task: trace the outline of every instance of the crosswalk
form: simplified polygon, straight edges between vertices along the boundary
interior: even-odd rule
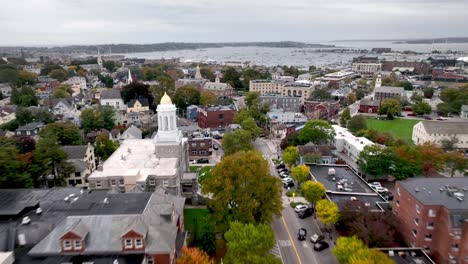
[[[283,263],[281,252],[279,246],[279,241],[283,241],[284,240],[279,240],[271,250],[271,252],[275,257],[279,258]],[[284,241],[288,241],[290,240],[286,240]]]

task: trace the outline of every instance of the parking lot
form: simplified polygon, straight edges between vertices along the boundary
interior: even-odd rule
[[[374,191],[365,183],[352,171],[348,167],[344,166],[321,166],[311,165],[310,170],[315,179],[325,185],[326,189],[329,191],[352,192],[355,193],[374,193]],[[347,186],[348,190],[338,190],[337,183],[341,181],[341,186]],[[335,169],[335,176],[329,176],[328,173],[330,168]]]

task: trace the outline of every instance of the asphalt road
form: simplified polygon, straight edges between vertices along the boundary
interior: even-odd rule
[[[320,223],[312,217],[304,219],[299,219],[293,209],[289,204],[291,199],[286,196],[284,191],[282,196],[283,206],[282,216],[275,218],[272,224],[272,228],[274,232],[277,242],[277,246],[272,252],[282,259],[283,263],[288,264],[323,264],[321,263],[331,264],[338,263],[336,259],[329,248],[319,252],[314,251],[312,247],[313,246],[309,239],[312,234],[319,233],[323,233],[320,229]],[[278,176],[270,157],[277,158],[277,148],[275,144],[267,143],[272,141],[261,139],[257,139],[254,144],[257,149],[261,151],[270,164],[270,168],[272,175]],[[297,233],[300,228],[307,228],[307,241],[297,241]],[[333,248],[333,243],[327,236],[326,240]]]

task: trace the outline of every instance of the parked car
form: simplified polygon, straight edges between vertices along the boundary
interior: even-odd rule
[[[392,193],[388,192],[387,193],[383,193],[382,196],[382,197],[388,201],[392,201],[394,197]]]
[[[220,147],[216,144],[213,144],[213,148],[214,150],[218,150],[219,148]]]
[[[308,207],[307,205],[303,204],[298,204],[300,205],[296,205],[294,209],[296,213],[299,213],[306,210]]]
[[[289,172],[288,169],[284,168],[280,168],[279,170],[278,168],[278,172]]]
[[[205,164],[209,163],[209,159],[203,158],[199,159],[195,162],[198,164]]]
[[[302,241],[306,239],[307,234],[307,230],[304,228],[300,228],[298,232],[298,240]]]
[[[380,182],[371,182],[373,183],[368,183],[370,187],[374,188],[375,189],[377,187],[381,187],[381,186]]]
[[[283,163],[279,163],[281,164],[276,165],[276,169],[285,168],[285,164]]]
[[[283,174],[278,175],[280,176],[280,178],[284,179],[285,178],[289,178],[290,176],[291,175],[285,173]]]
[[[325,239],[326,238],[322,235],[318,234],[315,234],[310,237],[310,241],[315,244],[316,243],[321,241]]]
[[[312,216],[312,215],[314,211],[314,209],[309,207],[307,209],[299,213],[298,212],[298,217],[301,219],[308,218],[306,217]]]
[[[215,139],[219,139],[217,140],[222,139],[222,136],[218,134],[217,134],[212,137]]]
[[[293,182],[293,179],[291,178],[284,178],[281,180],[283,183],[292,182]]]
[[[283,183],[283,187],[285,188],[294,187],[294,185],[295,187],[294,182],[285,182],[287,183]]]
[[[329,244],[328,243],[324,241],[319,241],[321,242],[317,242],[314,246],[313,249],[316,251],[321,251],[325,249],[329,248]]]
[[[425,120],[432,120],[432,118],[430,117],[424,117]]]
[[[377,192],[382,194],[383,193],[387,193],[389,190],[387,188],[381,187],[376,187],[375,189]]]

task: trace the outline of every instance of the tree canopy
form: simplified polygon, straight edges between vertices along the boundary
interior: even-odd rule
[[[382,252],[378,250],[370,249],[367,246],[366,247],[362,241],[355,237],[350,237],[340,236],[337,241],[336,247],[332,249],[333,253],[337,257],[339,264],[360,264],[364,263],[369,264],[395,264],[395,262]]]
[[[346,127],[347,125],[347,121],[349,121],[351,119],[350,110],[347,106],[343,111],[340,118],[340,124],[342,127]]]
[[[353,133],[367,128],[367,122],[364,116],[360,115],[355,115],[357,116],[353,116],[348,123],[348,125],[347,127],[349,131],[353,132]]]
[[[49,72],[49,77],[56,79],[61,82],[65,81],[67,79],[68,75],[67,71],[66,71],[62,68],[58,69],[54,69]]]
[[[311,142],[315,144],[325,144],[331,141],[335,137],[335,132],[331,125],[327,121],[321,120],[309,120],[305,125],[299,132],[298,137],[301,142]]]
[[[326,190],[325,186],[322,183],[313,181],[307,181],[303,184],[302,189],[302,194],[305,199],[311,203],[314,204],[318,201],[322,199],[322,198],[325,194]]]
[[[23,87],[15,89],[14,87],[12,90],[12,94],[10,99],[12,103],[18,106],[28,107],[31,106],[36,106],[38,103],[38,99],[36,96],[35,91],[32,87],[28,86],[23,86]]]
[[[121,92],[122,98],[125,103],[127,103],[134,99],[143,98],[147,98],[150,108],[154,110],[154,100],[153,96],[150,91],[150,86],[141,82],[133,82],[123,87]],[[159,104],[159,101],[155,103]]]
[[[209,91],[203,91],[200,96],[200,104],[204,106],[207,106],[216,104],[217,100],[216,95],[213,93]]]
[[[261,128],[257,126],[257,125],[252,117],[249,117],[244,120],[243,120],[241,124],[242,128],[250,133],[252,141],[253,140],[254,140],[259,136],[261,132]]]
[[[385,148],[378,145],[371,145],[364,147],[363,151],[361,151],[359,156],[358,161],[359,166],[363,173],[371,176],[378,177],[387,176],[390,168],[392,168],[393,164],[393,153],[390,148]]]
[[[288,147],[283,151],[282,158],[285,163],[290,167],[296,163],[299,157],[299,153],[298,148],[294,146],[289,146],[291,147]]]
[[[428,103],[424,102],[421,102],[414,104],[412,107],[413,112],[417,115],[429,114],[432,112],[432,108],[431,107]]]
[[[199,91],[199,90],[192,86],[188,85],[180,87],[176,90],[174,97],[173,98],[173,103],[179,108],[186,108],[187,106],[194,105],[199,105],[200,103],[201,95]]]
[[[224,153],[225,156],[227,156],[235,153],[240,151],[244,151],[253,150],[254,148],[252,141],[251,134],[249,131],[242,129],[238,129],[236,130],[231,132],[225,133],[224,138],[223,136],[222,146]]]
[[[237,222],[232,222],[228,231],[224,235],[227,242],[227,252],[223,262],[227,264],[242,264],[246,263],[253,264],[281,264],[280,260],[271,254],[271,250],[275,244],[275,237],[273,232],[269,226],[264,224],[260,224],[256,225],[252,224],[244,224]]]
[[[80,145],[84,142],[80,131],[78,127],[71,123],[61,123],[55,122],[57,123],[51,123],[45,126],[39,133],[41,137],[54,138],[57,140],[58,144],[63,146],[66,145]]]
[[[241,151],[225,157],[216,165],[212,171],[212,177],[204,180],[202,188],[203,193],[211,193],[212,199],[209,203],[209,208],[215,221],[220,228],[226,230],[228,222],[237,221],[245,223],[269,223],[273,220],[273,215],[280,215],[282,209],[281,194],[281,183],[278,178],[271,176],[268,163],[262,156],[261,152],[251,151]]]
[[[81,114],[81,125],[86,133],[93,130],[100,129],[106,129],[110,131],[115,126],[114,121],[114,117],[115,113],[112,107],[106,106],[103,106],[95,108],[84,109]]]
[[[299,184],[300,185],[308,179],[310,175],[310,170],[308,166],[304,165],[300,165],[291,169],[291,178],[297,181]]]
[[[379,106],[378,114],[381,115],[386,115],[389,120],[394,119],[395,116],[399,116],[401,113],[401,106],[400,102],[396,99],[389,98],[391,99],[386,99],[382,101],[380,108]]]
[[[96,136],[95,148],[95,152],[96,156],[100,158],[103,162],[104,161],[119,147],[119,145],[118,141],[114,141],[110,140],[108,136],[104,134],[103,134]]]
[[[327,199],[322,199],[315,203],[316,204],[315,208],[317,217],[321,220],[323,224],[330,225],[334,224],[338,221],[339,217],[339,210],[337,205],[333,201],[325,200]]]
[[[437,106],[437,110],[445,115],[452,113],[458,114],[461,110],[461,105],[468,105],[468,84],[460,88],[448,88],[441,91],[440,98],[443,102]]]
[[[182,249],[182,253],[176,260],[176,264],[215,264],[215,261],[211,259],[210,258],[207,253],[197,248],[191,248],[183,247]]]

